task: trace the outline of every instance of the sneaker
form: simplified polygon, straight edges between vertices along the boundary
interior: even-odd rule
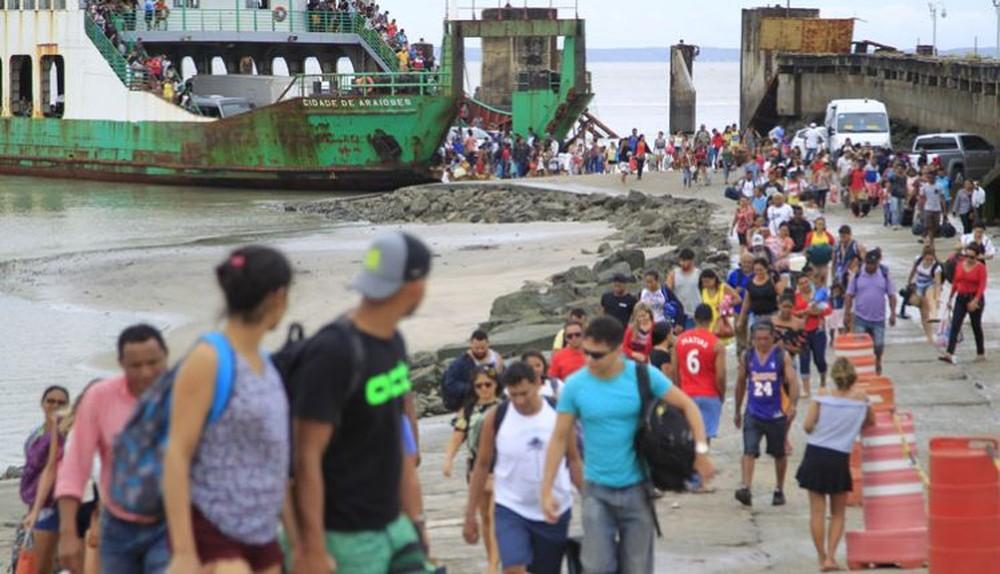
[[[779,490],[775,490],[773,494],[772,503],[773,506],[781,506],[785,505],[786,501],[783,491]]]
[[[752,506],[752,495],[750,489],[746,487],[742,487],[735,492],[735,498],[743,505],[748,507]]]

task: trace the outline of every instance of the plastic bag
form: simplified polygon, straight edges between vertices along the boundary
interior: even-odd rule
[[[949,307],[943,307],[942,310],[940,324],[939,322],[935,336],[935,342],[938,347],[942,349],[946,349],[948,345],[949,341],[952,319],[952,309]]]

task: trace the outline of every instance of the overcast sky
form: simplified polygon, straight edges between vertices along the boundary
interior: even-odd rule
[[[598,48],[668,46],[683,38],[685,42],[714,47],[739,47],[741,9],[767,4],[774,5],[776,0],[768,2],[747,0],[704,0],[697,2],[682,0],[578,0],[580,15],[588,20],[588,46]],[[855,17],[865,21],[856,23],[855,40],[869,39],[911,50],[918,42],[931,44],[932,24],[927,0],[830,0],[792,2],[793,7],[821,7],[824,17]],[[938,21],[938,48],[943,49],[973,46],[976,35],[981,47],[994,47],[996,31],[996,11],[990,0],[940,0],[948,16]],[[422,36],[438,44],[446,0],[381,0],[381,4],[406,28],[411,38]],[[498,0],[476,0],[475,6],[496,6]],[[575,0],[552,0],[555,5],[573,5]],[[529,5],[548,5],[545,0],[530,0]],[[472,0],[457,0],[461,6],[472,6]],[[523,0],[511,0],[514,5],[523,4]]]

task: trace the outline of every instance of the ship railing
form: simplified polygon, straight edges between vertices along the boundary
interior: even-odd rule
[[[550,19],[569,18],[579,18],[579,0],[470,0],[446,0],[446,16],[448,20],[480,20],[489,19],[510,20],[529,19],[529,10],[536,11],[540,9],[550,10]],[[484,16],[486,10],[491,11]]]
[[[324,98],[347,97],[354,98],[425,95],[450,95],[451,73],[436,71],[425,72],[393,73],[388,72],[337,74],[302,74],[293,76],[288,86],[278,101],[294,98]]]
[[[289,41],[298,40],[294,35],[300,33],[334,33],[357,34],[369,46],[388,70],[394,71],[399,69],[395,51],[378,32],[369,25],[369,20],[359,13],[334,12],[322,10],[300,11],[257,9],[241,9],[238,2],[236,9],[209,9],[178,7],[152,14],[148,18],[142,10],[126,15],[124,31],[237,32],[275,32],[289,35]]]
[[[0,0],[0,10],[6,10],[13,11],[20,10],[24,11],[37,10],[66,10],[66,0]]]
[[[131,90],[137,91],[146,89],[146,71],[133,70],[126,59],[110,39],[106,36],[102,27],[96,24],[88,12],[84,17],[85,31],[87,35],[115,73],[126,87]]]

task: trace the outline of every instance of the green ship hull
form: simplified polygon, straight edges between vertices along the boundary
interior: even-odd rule
[[[138,182],[160,184],[320,190],[387,190],[432,179],[430,167],[432,159],[458,112],[457,99],[441,95],[402,95],[299,98],[261,108],[252,112],[212,122],[134,122],[32,118],[0,118],[0,173],[49,177]]]

